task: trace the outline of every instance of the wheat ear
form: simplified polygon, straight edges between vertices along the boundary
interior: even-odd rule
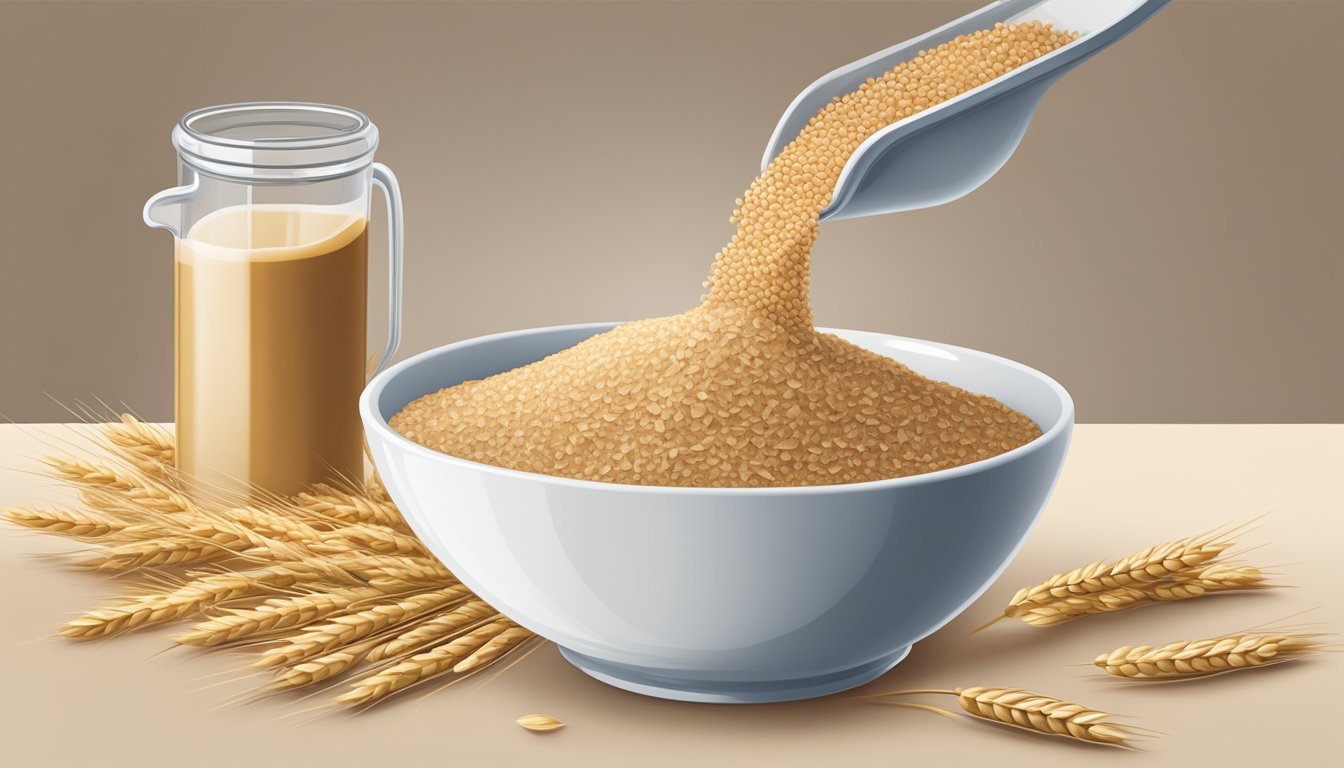
[[[36,530],[63,535],[71,538],[89,541],[113,537],[126,528],[126,524],[118,520],[82,510],[63,508],[46,509],[40,508],[7,507],[4,512],[8,520],[17,525]]]
[[[74,561],[75,566],[106,572],[122,572],[135,569],[155,567],[164,568],[203,564],[234,556],[235,550],[223,547],[209,540],[186,537],[160,537],[148,540],[128,542],[108,547],[88,556]]]
[[[111,467],[93,464],[83,460],[54,456],[47,456],[43,460],[53,475],[65,481],[79,485],[104,487],[116,490],[131,490],[138,487],[139,483],[133,478]]]
[[[131,546],[105,552],[85,562],[88,566],[112,570],[146,564],[187,564],[220,559],[205,546],[193,548],[184,539],[208,544],[225,553],[264,552],[267,558],[280,561],[320,562],[333,569],[342,568],[390,592],[410,586],[444,585],[455,581],[451,573],[427,555],[378,555],[377,548],[403,552],[417,549],[405,543],[406,537],[388,530],[383,536],[368,526],[356,525],[325,531],[272,509],[246,506],[210,511],[172,493],[155,499],[140,498],[111,501],[105,508],[118,510],[123,516],[147,521],[141,528],[142,538],[160,541],[159,548],[175,552],[194,549],[195,559],[154,554],[155,545]],[[341,553],[340,557],[319,558],[315,555]],[[379,542],[392,542],[380,547]]]
[[[59,631],[60,635],[74,639],[89,639],[119,634],[132,630],[188,617],[227,600],[270,592],[292,586],[301,581],[318,581],[326,571],[297,564],[286,564],[245,571],[205,575],[166,593],[152,594],[129,599],[118,605],[91,611],[66,623]]]
[[[1222,592],[1262,589],[1271,587],[1262,571],[1252,566],[1214,566],[1173,585],[1152,587],[1148,589],[1124,588],[1082,596],[1070,597],[1040,606],[1034,606],[1016,615],[1018,619],[1031,626],[1044,627],[1063,623],[1080,617],[1127,610],[1146,603],[1184,600]]]
[[[324,534],[319,541],[310,545],[310,549],[318,553],[331,554],[345,551],[360,550],[381,554],[427,559],[431,556],[421,543],[413,537],[382,526],[363,523],[352,523]]]
[[[145,509],[163,513],[177,513],[191,510],[190,501],[162,479],[142,473],[138,475],[105,465],[97,465],[81,460],[49,456],[43,460],[58,478],[81,487],[81,497],[92,507],[116,513],[134,513]]]
[[[1167,581],[1213,560],[1233,545],[1231,541],[1210,541],[1195,537],[1146,548],[1114,563],[1098,561],[1066,573],[1057,574],[1039,585],[1023,588],[1012,598],[1005,612],[1010,617],[1035,605],[1044,605],[1066,597],[1095,594],[1122,588],[1142,588]]]
[[[1243,590],[1265,589],[1275,586],[1268,582],[1268,575],[1259,568],[1252,566],[1237,566],[1216,564],[1200,571],[1195,577],[1168,585],[1158,585],[1148,591],[1156,600],[1184,600],[1212,593]]]
[[[405,533],[411,532],[399,511],[390,500],[359,496],[327,486],[319,486],[314,493],[301,493],[294,502],[302,508],[329,517],[351,523],[363,523],[389,528]]]
[[[77,565],[104,571],[116,572],[145,567],[177,567],[211,562],[251,551],[261,552],[282,546],[250,528],[226,519],[213,519],[205,514],[163,516],[151,511],[142,512],[143,519],[156,523],[124,528],[120,533],[128,542],[110,545],[83,559],[76,561]]]
[[[213,647],[275,632],[304,626],[342,611],[353,605],[385,596],[382,590],[371,587],[354,587],[283,598],[273,598],[256,608],[232,611],[196,624],[191,630],[176,636],[174,640],[180,644],[202,647]]]
[[[358,575],[370,584],[384,589],[390,592],[418,586],[422,587],[441,586],[457,583],[453,574],[436,561],[425,559],[386,555],[358,554],[330,558],[330,563]]]
[[[1111,675],[1134,680],[1171,680],[1201,677],[1229,671],[1258,668],[1322,651],[1324,647],[1317,639],[1322,635],[1310,633],[1259,633],[1249,632],[1191,641],[1178,641],[1160,647],[1146,646],[1124,646],[1109,653],[1097,656],[1093,664]]]
[[[446,613],[434,617],[393,637],[370,650],[367,656],[369,661],[377,662],[400,657],[417,651],[450,638],[462,630],[496,614],[492,607],[480,600],[470,600],[460,606]]]
[[[485,644],[465,658],[454,665],[452,672],[460,674],[465,673],[488,665],[501,658],[515,648],[535,636],[531,631],[510,622],[510,626],[492,638]]]
[[[353,683],[351,689],[336,699],[338,703],[349,705],[369,704],[429,679],[452,671],[453,667],[499,634],[515,625],[497,613],[494,620],[453,640],[413,656],[377,673]]]
[[[365,487],[365,492],[368,498],[376,501],[391,503],[391,499],[381,478],[376,469],[371,475]]]
[[[417,540],[393,531],[363,524],[315,519],[305,510],[278,504],[231,508],[220,513],[224,518],[247,527],[267,537],[301,545],[311,553],[323,555],[350,554],[385,554],[429,560],[430,555]]]
[[[379,643],[379,639],[375,638],[355,644],[339,648],[316,658],[282,669],[268,688],[273,691],[292,690],[317,684],[343,674],[363,660],[368,652]]]
[[[102,424],[101,431],[108,445],[114,453],[143,473],[166,478],[175,464],[175,446],[172,436],[164,429],[141,421],[129,414],[121,414],[120,423]]]
[[[980,631],[1005,618],[1017,618],[1033,626],[1048,626],[1082,616],[1123,610],[1148,601],[1186,599],[1213,592],[1266,587],[1264,580],[1251,574],[1254,569],[1231,569],[1219,560],[1236,544],[1224,535],[1203,534],[1146,548],[1113,563],[1099,561],[1052,577],[1037,585],[1021,588],[1001,614],[975,630]]]
[[[266,650],[252,666],[259,667],[272,667],[288,665],[329,653],[338,648],[361,640],[402,622],[425,614],[466,597],[470,592],[461,584],[423,593],[349,614],[338,616],[323,624],[308,627],[282,645]]]
[[[952,690],[942,689],[918,689],[878,694],[861,698],[924,709],[953,717],[952,712],[930,705],[888,700],[897,697],[918,694],[935,694],[955,696],[959,704],[966,713],[980,719],[1044,735],[1065,738],[1085,743],[1132,748],[1129,740],[1136,735],[1135,729],[1109,720],[1115,715],[1016,688],[969,687]]]

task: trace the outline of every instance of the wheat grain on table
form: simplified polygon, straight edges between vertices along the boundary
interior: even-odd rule
[[[425,696],[414,693],[364,713],[304,712],[313,703],[283,696],[239,706],[226,703],[252,684],[238,680],[253,656],[169,648],[173,628],[80,645],[52,637],[61,622],[119,592],[116,585],[89,573],[68,571],[43,555],[77,545],[9,527],[0,533],[0,588],[8,619],[0,623],[0,663],[7,694],[0,705],[4,763],[18,766],[151,765],[187,761],[198,766],[236,766],[241,745],[270,764],[362,765],[377,762],[603,766],[762,763],[781,765],[891,761],[927,764],[1077,765],[1081,756],[1136,766],[1344,765],[1344,743],[1333,735],[1344,708],[1335,692],[1344,681],[1344,657],[1336,653],[1202,681],[1154,685],[1125,683],[1092,666],[1097,655],[1125,645],[1153,645],[1238,632],[1269,621],[1319,622],[1337,633],[1344,629],[1344,603],[1339,596],[1338,543],[1344,534],[1344,425],[1080,425],[1058,489],[1030,540],[1000,580],[960,618],[921,644],[893,672],[855,693],[916,688],[1020,687],[1122,714],[1165,735],[1138,753],[1102,753],[977,723],[957,722],[914,710],[869,705],[842,697],[766,706],[695,705],[644,698],[605,686],[567,665],[548,644],[508,670]],[[1230,595],[1084,618],[1048,629],[1005,621],[974,637],[970,631],[999,613],[1018,588],[1095,559],[1121,557],[1148,545],[1262,515],[1252,531],[1238,535],[1255,560],[1296,588]],[[88,428],[68,425],[3,425],[0,432],[0,504],[69,502],[66,490],[40,475],[40,456],[88,444]],[[514,722],[529,713],[548,713],[567,725],[550,734],[529,733]],[[154,744],[152,753],[122,747],[133,741]]]

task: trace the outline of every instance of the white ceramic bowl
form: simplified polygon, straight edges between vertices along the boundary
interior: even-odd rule
[[[472,339],[422,353],[377,375],[362,395],[360,409],[375,463],[394,501],[425,544],[476,593],[522,625],[557,643],[567,660],[598,679],[632,691],[681,700],[724,702],[780,701],[828,694],[866,683],[889,670],[920,640],[950,621],[989,586],[1016,553],[1043,508],[1063,464],[1074,418],[1072,399],[1055,380],[1018,363],[973,350],[876,333],[831,330],[844,339],[902,362],[924,375],[997,398],[1041,424],[1043,436],[1008,453],[961,467],[905,478],[842,485],[757,489],[696,489],[609,484],[525,473],[463,460],[422,447],[393,432],[386,421],[411,401],[440,388],[528,364],[614,326],[608,323],[524,330]]]

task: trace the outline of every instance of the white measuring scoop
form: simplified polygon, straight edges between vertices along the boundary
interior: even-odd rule
[[[955,200],[982,185],[1002,167],[1018,146],[1045,91],[1068,71],[1143,24],[1170,0],[1001,0],[935,30],[832,71],[805,89],[785,111],[764,153],[762,169],[794,139],[811,118],[834,98],[854,91],[870,77],[878,77],[895,66],[960,35],[992,27],[997,23],[1050,22],[1058,29],[1080,33],[1078,39],[1023,66],[953,98],[887,126],[868,138],[850,157],[839,178],[831,202],[820,214],[820,220],[851,218],[930,207]]]

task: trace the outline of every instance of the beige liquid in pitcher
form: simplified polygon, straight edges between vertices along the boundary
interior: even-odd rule
[[[291,495],[313,483],[362,476],[362,432],[356,404],[365,381],[366,351],[367,232],[365,217],[309,207],[253,205],[222,209],[198,221],[176,248],[176,414],[179,468],[189,476],[195,493],[247,492],[250,487]]]

